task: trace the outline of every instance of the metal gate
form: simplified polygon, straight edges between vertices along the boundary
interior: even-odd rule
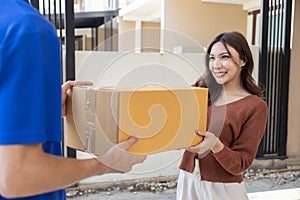
[[[292,8],[292,0],[263,0],[261,9],[262,27],[262,31],[260,47],[259,70],[259,80],[265,87],[265,99],[269,107],[269,115],[265,134],[261,143],[257,154],[257,158],[264,159],[271,159],[275,158],[284,159],[286,156],[287,128],[289,83],[290,59],[291,18]]]

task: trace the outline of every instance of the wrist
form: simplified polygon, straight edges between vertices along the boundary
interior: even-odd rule
[[[214,147],[211,149],[212,153],[217,153],[221,151],[222,149],[223,151],[224,145],[219,139],[218,139]]]
[[[105,164],[103,163],[106,162],[102,160],[101,156],[98,157],[93,159],[96,161],[95,164],[95,168],[97,175],[107,174],[108,173],[112,173],[112,169]]]

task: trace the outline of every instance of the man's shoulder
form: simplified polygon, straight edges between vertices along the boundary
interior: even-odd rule
[[[4,37],[8,34],[12,34],[16,35],[31,32],[40,32],[42,29],[47,31],[53,29],[53,27],[50,22],[34,8],[30,4],[25,1],[15,1],[7,0],[2,7],[2,4],[0,8],[1,17],[0,22],[1,22],[0,35]]]

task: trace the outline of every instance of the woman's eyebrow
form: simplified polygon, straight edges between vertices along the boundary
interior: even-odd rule
[[[214,54],[210,53],[209,55],[220,55],[229,54],[226,50],[225,52],[217,53],[219,54]]]

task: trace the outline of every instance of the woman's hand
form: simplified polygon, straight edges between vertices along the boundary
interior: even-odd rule
[[[222,150],[224,147],[223,143],[219,140],[220,139],[213,134],[214,133],[209,132],[205,132],[197,130],[195,132],[199,135],[204,137],[203,141],[201,142],[197,145],[191,147],[187,147],[186,150],[187,150],[194,153],[202,154],[206,152],[211,151],[214,153],[216,153]]]
[[[93,84],[92,82],[86,81],[69,81],[65,82],[62,86],[62,117],[66,116],[66,101],[68,92],[72,87],[77,86],[92,86]]]

